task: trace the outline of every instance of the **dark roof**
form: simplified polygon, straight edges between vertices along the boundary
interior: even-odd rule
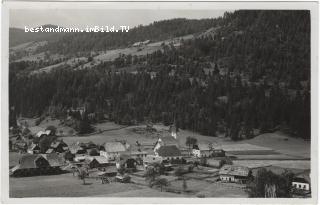
[[[168,135],[168,136],[161,137],[160,140],[162,141],[163,145],[177,145],[178,143],[178,141],[174,138],[172,136]]]
[[[50,153],[48,154],[42,154],[42,155],[49,163],[49,165],[53,167],[62,166],[65,164],[63,157],[58,155],[57,153]]]
[[[54,148],[56,148],[60,145],[64,147],[67,147],[68,145],[62,141],[55,141],[51,143],[51,147]]]
[[[307,170],[294,176],[293,181],[297,182],[310,183],[311,179],[310,181],[310,170]]]
[[[157,151],[159,156],[166,157],[181,156],[181,152],[180,151],[177,147],[178,146],[173,145],[169,145],[167,146],[161,146]]]

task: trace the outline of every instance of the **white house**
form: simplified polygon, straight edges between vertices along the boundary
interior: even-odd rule
[[[192,151],[193,156],[201,158],[199,157],[208,157],[210,156],[210,152],[209,145],[207,144],[197,144],[199,145],[194,145]]]
[[[294,177],[292,183],[292,187],[298,190],[306,191],[310,191],[311,190],[310,183],[310,173],[309,171],[305,171],[305,172],[299,174]]]
[[[225,165],[220,169],[219,174],[220,180],[223,182],[228,182],[241,183],[245,183],[247,180],[249,175],[249,171],[250,171],[248,167],[231,165]]]
[[[115,160],[120,157],[120,155],[124,153],[128,150],[129,146],[128,144],[125,144],[121,142],[107,142],[103,144],[103,148],[104,149],[100,150],[100,156],[104,156],[105,157],[109,160]]]

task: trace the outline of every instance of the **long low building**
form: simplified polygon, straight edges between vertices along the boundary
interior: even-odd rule
[[[10,170],[10,174],[13,176],[28,176],[39,175],[52,174],[58,172],[56,171],[60,171],[60,167],[64,165],[64,159],[60,156],[54,153],[52,154],[27,154],[22,156],[19,160],[19,164],[14,167]]]
[[[219,173],[220,179],[223,182],[227,182],[242,183],[246,183],[246,182],[248,179],[249,173],[250,171],[248,167],[231,165],[225,165],[220,169]]]

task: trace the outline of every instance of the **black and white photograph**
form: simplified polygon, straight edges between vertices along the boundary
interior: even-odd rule
[[[2,137],[6,145],[8,191],[10,199],[90,197],[99,198],[170,198],[211,199],[213,204],[215,199],[258,198],[295,198],[302,201],[317,197],[317,181],[311,177],[318,174],[311,164],[317,151],[310,147],[317,144],[318,133],[312,131],[312,124],[317,110],[312,107],[312,96],[318,93],[311,92],[312,76],[312,20],[311,9],[275,9],[215,8],[209,5],[203,9],[155,8],[88,8],[84,7],[46,8],[9,7],[8,12],[7,75],[1,77],[7,79],[8,94],[6,111],[7,127],[2,127],[7,135]]]

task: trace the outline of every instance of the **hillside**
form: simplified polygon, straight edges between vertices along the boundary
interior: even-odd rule
[[[25,32],[25,30],[20,28],[9,28],[9,46],[10,48],[16,46],[20,44],[22,44],[35,41],[53,41],[57,40],[62,36],[65,34],[61,33],[54,33],[34,32]],[[54,25],[44,25],[41,27],[46,28],[50,28],[48,27],[54,28],[58,27]]]
[[[86,107],[86,115],[103,116],[119,124],[131,125],[148,120],[168,125],[174,123],[180,128],[197,131],[204,135],[217,136],[222,134],[235,140],[255,137],[254,130],[265,132],[281,129],[303,138],[310,139],[310,14],[306,11],[257,11],[251,10],[226,13],[222,18],[198,20],[177,19],[155,22],[147,26],[140,26],[122,34],[83,33],[66,35],[58,39],[55,43],[49,42],[37,50],[34,55],[41,53],[48,56],[47,60],[11,62],[10,67],[10,105],[15,107],[18,114],[32,117],[47,114],[63,119],[68,115],[67,110],[73,108]],[[151,40],[145,45],[134,47],[133,42]],[[89,123],[95,123],[97,119],[81,119]]]

